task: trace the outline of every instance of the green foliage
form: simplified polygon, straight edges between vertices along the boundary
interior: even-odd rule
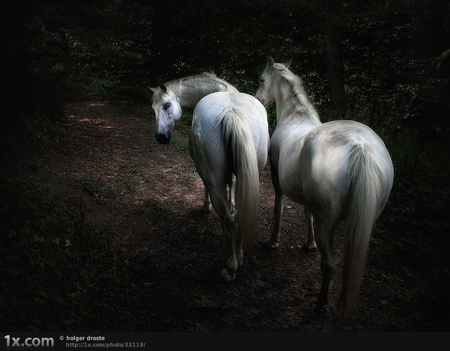
[[[37,185],[31,182],[12,180],[2,176],[0,187],[0,221],[2,229],[0,240],[0,304],[2,311],[0,318],[0,329],[4,331],[56,331],[83,330],[83,326],[97,308],[97,301],[103,302],[106,310],[111,309],[107,296],[98,296],[107,289],[115,289],[126,281],[125,272],[118,269],[114,258],[106,256],[107,247],[101,231],[85,223],[81,217],[73,213],[55,199],[50,188]]]
[[[268,120],[269,127],[269,131],[270,135],[272,135],[276,127],[277,123],[276,112],[276,107],[274,103],[266,108]]]

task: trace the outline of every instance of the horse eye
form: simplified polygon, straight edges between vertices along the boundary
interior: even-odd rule
[[[168,110],[171,106],[171,104],[172,103],[168,102],[164,104],[163,107],[164,110]]]
[[[260,80],[261,83],[264,83],[265,82],[264,78],[261,77]]]

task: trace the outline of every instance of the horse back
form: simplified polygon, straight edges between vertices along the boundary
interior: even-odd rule
[[[269,135],[266,111],[259,101],[247,94],[230,92],[218,92],[206,96],[199,102],[194,110],[194,114],[189,139],[189,148],[191,155],[194,160],[198,160],[199,168],[203,168],[202,162],[206,164],[212,164],[216,165],[217,172],[220,172],[219,168],[230,169],[228,152],[226,143],[222,138],[222,130],[221,117],[228,110],[236,109],[242,112],[248,119],[258,158],[258,164],[261,171],[266,162],[269,142]]]
[[[193,131],[197,130],[197,138],[201,138],[203,134],[211,137],[207,140],[203,140],[204,146],[213,149],[217,149],[217,141],[221,135],[220,117],[226,110],[233,109],[239,109],[248,118],[253,138],[258,154],[259,158],[264,159],[264,164],[267,159],[267,152],[270,141],[266,111],[262,104],[252,96],[243,93],[235,92],[218,92],[206,96],[198,103],[194,111],[193,126]]]

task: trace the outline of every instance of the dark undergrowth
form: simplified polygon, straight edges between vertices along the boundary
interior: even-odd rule
[[[118,258],[108,254],[108,245],[103,231],[85,223],[82,212],[70,208],[55,197],[50,187],[30,181],[11,179],[2,176],[0,188],[0,220],[2,224],[2,234],[0,240],[0,307],[2,311],[0,318],[0,331],[69,331],[84,330],[89,316],[105,320],[114,307],[115,294],[120,294],[120,288],[127,284],[127,274],[117,264]]]

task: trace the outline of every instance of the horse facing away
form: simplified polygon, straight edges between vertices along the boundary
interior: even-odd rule
[[[228,281],[235,279],[236,271],[243,261],[243,239],[252,243],[257,227],[257,221],[259,206],[259,179],[267,160],[268,150],[270,143],[266,110],[262,104],[252,96],[243,93],[223,92],[218,92],[206,96],[195,107],[192,124],[189,136],[189,150],[198,172],[211,198],[212,204],[221,219],[221,226],[226,238],[227,254],[227,263],[221,274],[224,279]],[[232,214],[231,206],[228,201],[226,189],[231,183],[234,174],[236,178],[235,198],[236,204],[236,213]],[[237,243],[235,243],[235,232],[237,228]]]
[[[307,98],[300,79],[289,70],[290,62],[284,64],[276,63],[269,57],[268,64],[260,78],[260,87],[255,96],[266,106],[276,101],[277,117],[277,126],[271,138],[270,157],[272,180],[275,191],[275,223],[268,245],[274,248],[278,247],[280,223],[285,195],[297,203],[304,205],[305,213],[308,220],[308,238],[305,244],[306,248],[318,247],[321,257],[321,269],[322,281],[316,311],[323,311],[328,303],[328,291],[333,272],[333,264],[331,254],[335,229],[342,220],[347,219],[345,241],[342,291],[338,303],[338,308],[345,316],[353,306],[357,298],[373,224],[381,213],[388,199],[392,187],[394,174],[393,165],[388,151],[383,142],[375,132],[366,125],[354,121],[344,120],[321,123],[318,114]]]
[[[231,92],[239,92],[236,88],[224,80],[211,73],[205,73],[174,80],[165,83],[156,88],[150,88],[153,94],[152,99],[152,107],[155,113],[156,119],[156,131],[155,138],[162,144],[166,144],[170,143],[171,137],[171,133],[177,121],[180,120],[182,113],[182,107],[194,108],[201,99],[207,95],[216,92],[224,91]],[[208,212],[212,209],[209,195],[205,186],[205,195],[203,211]],[[234,209],[234,181],[230,190],[230,200]]]

